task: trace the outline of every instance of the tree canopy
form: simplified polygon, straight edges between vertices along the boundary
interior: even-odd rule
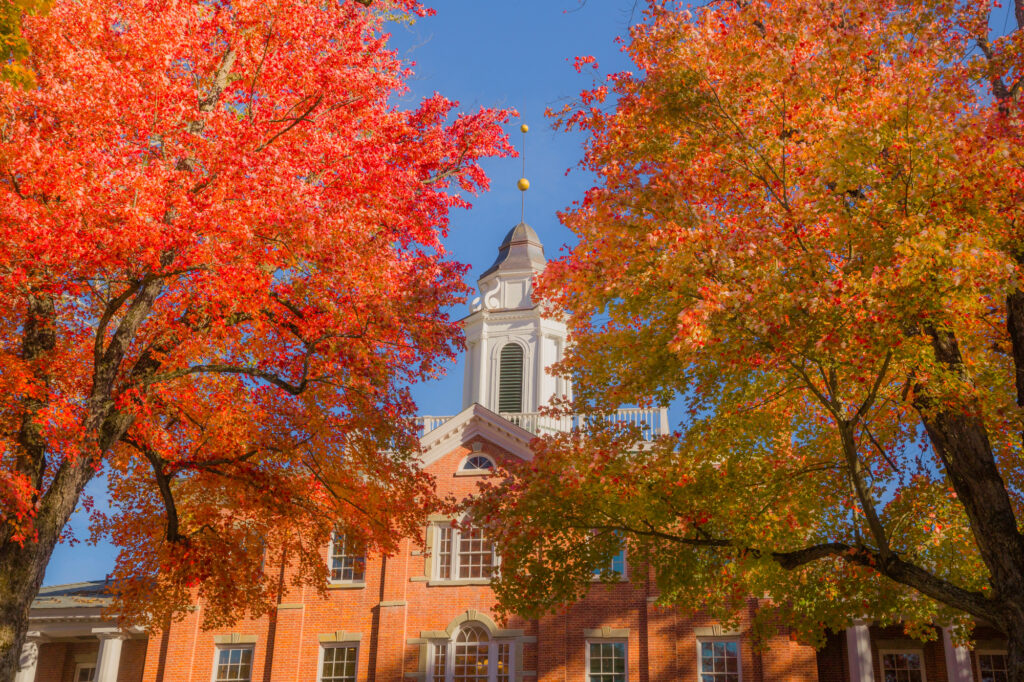
[[[450,260],[442,244],[450,211],[488,183],[477,161],[512,152],[500,127],[509,112],[490,110],[454,115],[455,103],[435,94],[410,110],[394,105],[410,69],[387,46],[384,18],[427,13],[415,0],[360,2],[158,0],[86,0],[57,3],[46,13],[17,16],[34,87],[0,81],[0,574],[0,679],[13,676],[31,602],[53,548],[88,481],[101,472],[110,486],[113,514],[94,514],[96,531],[110,533],[121,550],[114,574],[119,613],[130,622],[158,625],[201,597],[208,626],[267,609],[275,584],[263,562],[291,561],[297,580],[324,585],[326,567],[319,557],[337,524],[351,540],[386,554],[419,525],[432,502],[432,484],[411,461],[416,441],[407,384],[434,375],[462,344],[445,310],[464,296],[463,266]]]
[[[479,513],[491,519],[504,560],[497,592],[506,610],[540,613],[577,598],[623,541],[632,566],[650,565],[665,601],[730,618],[749,595],[772,597],[757,621],[764,628],[784,617],[806,641],[821,643],[823,631],[865,617],[928,635],[932,626],[984,621],[1008,634],[1014,679],[1024,679],[1024,573],[1022,423],[1024,376],[1022,204],[1024,185],[1020,90],[1024,40],[1021,30],[996,32],[989,2],[865,0],[718,1],[692,10],[677,2],[652,2],[626,45],[636,71],[613,74],[555,115],[560,126],[589,133],[584,164],[599,183],[561,217],[580,242],[543,276],[542,290],[553,312],[569,315],[572,344],[562,370],[573,376],[577,411],[599,413],[623,403],[678,401],[684,416],[676,434],[640,449],[633,434],[606,428],[547,438],[533,460],[482,496]]]

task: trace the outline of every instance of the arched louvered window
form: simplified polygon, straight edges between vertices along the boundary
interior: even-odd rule
[[[524,359],[522,347],[514,343],[508,343],[501,349],[500,360],[498,411],[504,413],[519,413],[523,411],[523,371]]]

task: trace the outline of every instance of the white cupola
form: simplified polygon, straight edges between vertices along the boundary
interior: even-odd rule
[[[567,328],[562,321],[542,317],[540,309],[532,300],[533,280],[547,266],[543,247],[535,231],[522,221],[509,231],[500,245],[497,260],[478,279],[480,296],[473,300],[470,314],[462,321],[467,343],[463,399],[463,408],[477,403],[497,413],[533,413],[556,396],[572,397],[568,380],[548,374],[544,369],[563,358]]]

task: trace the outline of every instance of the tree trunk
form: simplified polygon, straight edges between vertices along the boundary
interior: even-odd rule
[[[1024,621],[1019,621],[1007,629],[1008,640],[1007,651],[1007,669],[1008,673],[1007,678],[1010,682],[1024,682]]]
[[[969,519],[971,531],[982,558],[990,572],[994,601],[1003,605],[1005,623],[1024,623],[1024,538],[1019,530],[1011,499],[997,465],[985,424],[976,405],[971,404],[954,409],[949,409],[929,396],[926,388],[920,388],[914,401],[930,440]],[[965,374],[957,340],[952,333],[931,329],[932,345],[937,359],[956,373]]]
[[[28,618],[31,605],[42,583],[48,563],[62,531],[69,519],[85,486],[94,474],[92,466],[83,458],[71,467],[66,461],[58,471],[40,506],[35,526],[38,534],[35,541],[26,540],[23,545],[7,538],[0,545],[0,682],[12,682],[19,668],[19,660],[28,629]]]
[[[46,548],[37,543],[32,544],[26,543],[23,548],[11,543],[0,550],[0,682],[12,682],[18,670],[20,657],[27,633],[29,610],[42,582],[46,566],[53,549],[53,544]]]

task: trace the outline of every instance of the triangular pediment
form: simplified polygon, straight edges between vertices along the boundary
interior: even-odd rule
[[[424,467],[428,466],[461,445],[478,436],[498,446],[525,461],[533,460],[533,452],[530,447],[530,442],[535,437],[533,433],[518,426],[494,412],[478,404],[474,403],[436,428],[421,437],[421,462]]]

